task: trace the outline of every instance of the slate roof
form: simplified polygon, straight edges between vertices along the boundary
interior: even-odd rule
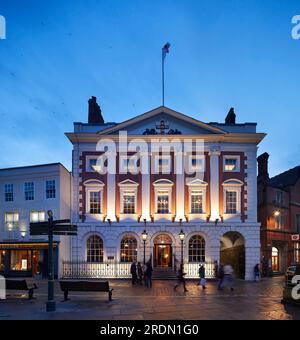
[[[270,179],[269,184],[274,187],[280,188],[284,188],[295,185],[298,180],[300,177],[300,166],[298,166],[294,168],[280,174]]]

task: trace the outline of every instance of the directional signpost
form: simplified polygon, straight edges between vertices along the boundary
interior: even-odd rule
[[[59,220],[53,221],[53,213],[50,209],[47,213],[48,215],[48,222],[44,222],[30,223],[30,235],[34,236],[39,235],[48,235],[48,291],[47,312],[51,312],[56,310],[56,305],[54,299],[54,273],[53,250],[53,235],[72,236],[77,236],[77,226],[70,224],[70,219]]]

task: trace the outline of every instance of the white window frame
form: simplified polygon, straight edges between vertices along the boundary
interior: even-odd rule
[[[42,222],[46,221],[46,212],[43,210],[33,210],[31,211],[30,212],[30,222]],[[38,214],[38,218],[39,219],[35,220],[31,217],[33,217],[33,214]],[[40,216],[40,214],[44,214],[44,218],[41,219]]]
[[[137,215],[137,200],[138,188],[139,184],[133,181],[129,180],[125,180],[125,181],[118,183],[118,185],[120,189],[120,216],[119,216],[121,221],[128,220],[133,220],[137,221],[138,216]],[[124,198],[124,194],[127,192],[130,192],[134,194],[135,200],[135,212],[132,214],[125,214],[124,211],[124,206],[123,202]]]
[[[157,174],[161,173],[164,174],[170,174],[172,170],[172,159],[171,155],[155,155],[154,158],[154,173]],[[163,165],[159,165],[160,160],[167,160],[167,164]]]
[[[236,173],[240,172],[240,156],[236,155],[224,155],[223,158],[223,172]],[[237,161],[236,165],[236,169],[234,170],[226,170],[225,165],[226,167],[226,160],[231,160],[233,159]]]
[[[228,220],[232,221],[236,221],[240,222],[241,220],[241,198],[242,186],[245,184],[241,181],[236,179],[229,179],[222,184],[223,186],[223,212],[224,210],[223,217],[224,221],[228,221]],[[226,202],[226,192],[229,191],[236,192],[237,196],[237,213],[235,214],[230,214],[226,212],[227,205]]]
[[[83,183],[85,187],[86,201],[86,222],[102,222],[104,216],[103,211],[103,199],[104,183],[98,180],[88,180]],[[101,214],[90,214],[90,193],[92,192],[100,192],[101,210]]]
[[[197,172],[205,172],[206,163],[205,160],[205,155],[190,155],[188,156],[189,162],[189,169],[188,169],[190,173]],[[196,165],[197,166],[193,166],[193,160],[202,160],[202,166],[200,167]]]
[[[206,208],[207,204],[206,200],[208,183],[199,179],[195,179],[197,180],[193,180],[188,183],[187,184],[189,192],[189,216],[188,214],[189,221],[206,221],[207,217]],[[203,213],[201,214],[196,214],[192,213],[191,208],[191,200],[192,192],[194,192],[195,191],[201,191],[202,193],[203,198],[202,203]]]
[[[155,220],[167,220],[171,221],[172,219],[172,192],[174,184],[172,181],[165,179],[161,179],[163,180],[157,180],[157,181],[153,183],[155,195],[155,211],[154,216]],[[161,214],[162,213],[158,213],[158,195],[159,191],[166,191],[169,197],[169,211],[170,212]]]
[[[5,230],[9,232],[18,231],[19,229],[20,214],[17,212],[5,212],[4,216],[5,220]],[[8,218],[7,220],[8,215],[13,215],[13,219],[12,221],[8,221]],[[18,218],[15,218],[16,217]]]

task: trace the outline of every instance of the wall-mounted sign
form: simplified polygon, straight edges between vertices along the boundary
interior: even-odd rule
[[[294,242],[300,241],[300,235],[298,234],[293,235],[291,236],[291,240]]]

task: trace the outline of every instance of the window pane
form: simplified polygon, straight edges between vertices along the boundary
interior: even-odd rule
[[[29,250],[12,250],[11,252],[11,256],[10,269],[14,271],[27,271],[31,270],[31,251]]]
[[[30,221],[33,222],[41,222],[45,221],[45,212],[43,211],[32,211],[30,215]]]
[[[90,237],[87,242],[87,262],[94,263],[99,263],[103,262],[103,241],[100,236],[94,235]]]
[[[125,192],[123,195],[123,213],[126,214],[134,214],[135,212],[135,193],[129,192]]]
[[[34,183],[32,182],[27,182],[24,184],[24,188],[25,200],[27,201],[34,200]]]
[[[17,213],[5,213],[5,218],[6,230],[10,231],[17,230],[18,230],[19,224],[19,214]]]
[[[48,180],[50,181],[46,181],[46,198],[48,199],[52,199],[56,197],[56,189],[55,180]]]
[[[191,238],[189,242],[189,262],[196,263],[205,262],[205,242],[204,238],[199,235],[196,235]]]
[[[121,251],[120,258],[121,262],[132,262],[137,261],[137,242],[135,238],[133,237],[127,236],[129,237],[124,237],[121,242],[121,248],[120,253]]]
[[[229,158],[227,159],[225,159],[225,171],[236,171],[237,169],[237,159],[233,159]]]
[[[191,213],[194,214],[202,214],[203,212],[203,194],[204,193],[195,191],[191,193]]]
[[[4,198],[6,202],[12,202],[14,200],[13,195],[13,184],[5,184],[4,189],[4,196],[5,196]]]
[[[236,214],[237,212],[237,192],[235,191],[226,191],[226,213],[229,214]]]
[[[157,202],[158,206],[157,209],[157,213],[162,214],[168,214],[169,212],[169,192],[167,191],[158,191],[157,198]]]
[[[90,192],[90,214],[101,214],[101,192],[99,191],[95,192]]]

